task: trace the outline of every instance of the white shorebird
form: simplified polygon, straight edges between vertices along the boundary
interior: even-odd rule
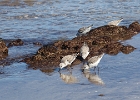
[[[87,64],[84,64],[84,69],[87,69],[94,68],[95,71],[95,69],[98,65],[104,54],[104,53],[101,54],[97,56],[91,57],[87,62]]]
[[[107,24],[109,25],[113,25],[118,26],[119,24],[123,19],[122,17],[121,19],[112,21]]]
[[[75,35],[79,36],[84,35],[91,30],[91,29],[93,25],[92,23],[92,25],[85,27],[83,27],[79,29],[77,34]]]
[[[80,56],[84,59],[88,56],[89,52],[89,47],[88,46],[84,41],[84,43],[80,50]]]
[[[69,65],[71,65],[71,64],[76,58],[79,53],[75,53],[75,54],[65,56],[61,59],[61,63],[59,65],[60,69],[61,69]]]

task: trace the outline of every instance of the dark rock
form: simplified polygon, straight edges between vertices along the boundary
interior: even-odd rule
[[[129,30],[133,30],[135,32],[140,32],[140,24],[137,22],[133,22],[133,23],[129,25]]]
[[[8,55],[8,49],[5,43],[1,38],[0,41],[0,60],[2,60],[2,59],[7,57]]]
[[[33,44],[38,46],[42,46],[43,45],[39,42],[34,42]]]
[[[106,96],[104,94],[100,94],[97,96]]]
[[[128,45],[126,46],[122,46],[121,49],[122,53],[127,54],[128,54],[134,51],[136,48],[132,47],[134,46]]]
[[[123,45],[119,42],[115,42],[117,43],[111,43],[113,44],[106,45],[106,49],[105,53],[112,55],[117,55],[120,51],[120,50]]]
[[[62,56],[68,55],[74,53],[79,53],[80,51],[80,49],[84,42],[86,42],[88,45],[90,49],[90,53],[87,59],[91,57],[99,54],[103,52],[111,55],[115,55],[119,53],[120,51],[126,54],[127,54],[133,51],[134,49],[134,47],[129,45],[130,46],[125,46],[119,41],[123,41],[129,39],[133,36],[139,33],[140,31],[140,25],[138,22],[134,22],[128,26],[130,27],[128,28],[124,26],[119,26],[107,25],[103,26],[93,29],[85,36],[76,37],[71,40],[64,41],[62,40],[56,41],[55,43],[51,44],[49,44],[40,48],[35,55],[29,58],[24,59],[25,62],[29,64],[35,68],[53,68],[58,66],[60,62]],[[81,61],[80,57],[76,57],[78,58],[73,62],[73,65],[80,63]]]
[[[18,40],[15,40],[9,43],[7,47],[18,46],[24,45],[23,44],[24,42],[20,39],[16,39]]]

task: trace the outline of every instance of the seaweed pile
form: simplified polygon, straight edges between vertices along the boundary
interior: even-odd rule
[[[1,60],[7,57],[8,55],[8,49],[5,43],[1,38],[0,40],[0,60]]]
[[[64,40],[59,40],[51,44],[49,44],[45,45],[38,50],[36,54],[31,57],[25,58],[23,61],[27,63],[34,69],[41,68],[39,69],[48,68],[53,68],[58,66],[62,57],[69,54],[76,53],[80,52],[80,49],[84,42],[86,42],[88,45],[90,49],[90,53],[87,59],[91,57],[99,54],[104,52],[105,53],[111,55],[116,55],[120,52],[127,54],[131,53],[135,49],[133,46],[129,45],[124,45],[123,42],[124,41],[129,39],[140,32],[140,24],[137,22],[132,22],[134,23],[130,24],[128,28],[125,26],[121,26],[107,25],[103,26],[93,29],[86,34],[88,35],[85,35],[73,38],[72,40],[62,41]],[[75,64],[79,64],[81,62],[80,60],[80,56],[78,56],[76,60],[72,63],[75,65]]]

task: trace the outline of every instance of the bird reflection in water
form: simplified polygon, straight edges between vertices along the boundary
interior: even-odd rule
[[[104,83],[102,79],[95,73],[97,72],[92,73],[89,71],[85,70],[84,69],[83,74],[88,80],[90,82],[93,84],[100,85],[104,85]]]
[[[78,82],[77,78],[72,75],[72,72],[70,72],[67,74],[62,74],[60,71],[59,74],[60,72],[60,77],[64,82],[68,84],[77,83]]]

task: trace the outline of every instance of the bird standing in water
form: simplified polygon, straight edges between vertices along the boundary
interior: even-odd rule
[[[98,65],[104,54],[104,53],[101,54],[97,56],[91,57],[87,62],[87,64],[84,64],[84,69],[87,69],[94,68],[95,71],[95,69]]]

